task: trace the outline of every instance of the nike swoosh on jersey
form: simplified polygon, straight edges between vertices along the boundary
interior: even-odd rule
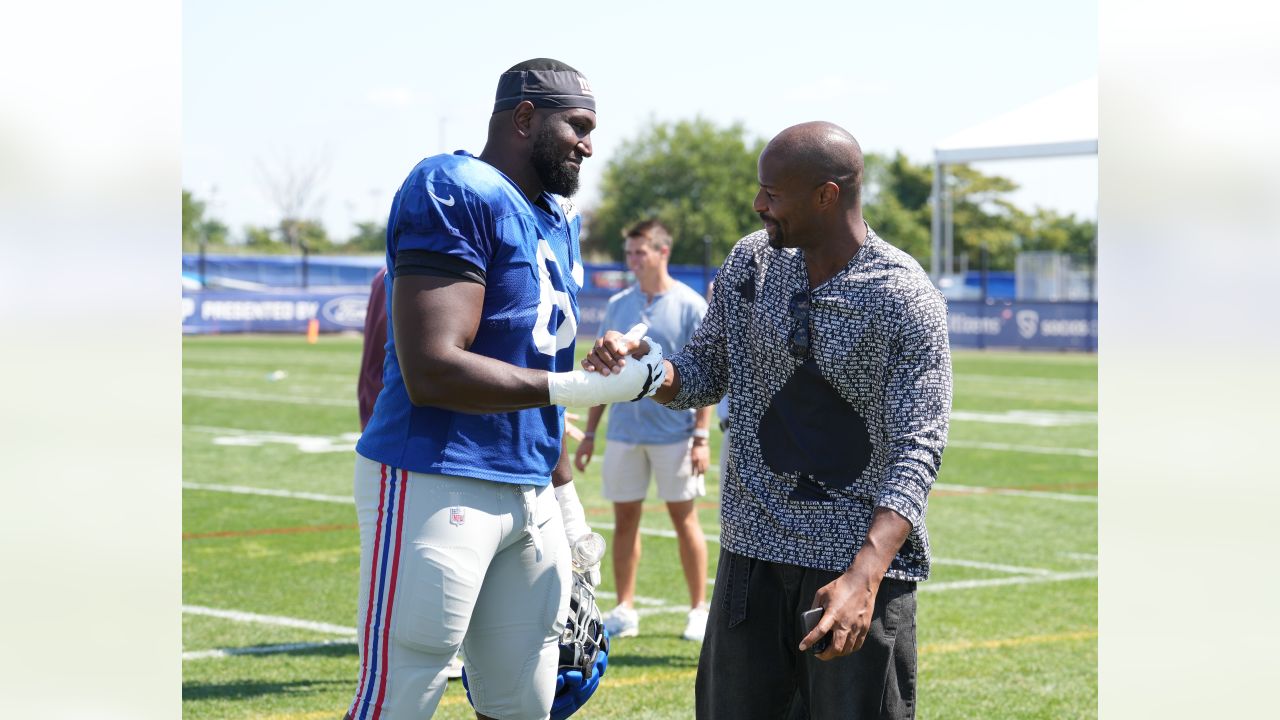
[[[438,202],[446,206],[453,206],[456,202],[450,193],[448,199],[443,199],[437,196],[432,192],[428,189],[428,194]]]

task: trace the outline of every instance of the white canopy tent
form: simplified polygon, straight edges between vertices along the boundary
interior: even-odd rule
[[[1098,115],[1097,76],[1089,79],[957,133],[935,145],[935,169],[933,183],[932,247],[930,273],[936,282],[943,271],[950,273],[953,268],[953,236],[950,195],[943,193],[948,165],[984,161],[1096,155],[1098,151]]]

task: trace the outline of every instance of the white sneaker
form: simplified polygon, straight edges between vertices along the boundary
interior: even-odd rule
[[[446,677],[450,679],[457,679],[462,676],[463,662],[460,655],[455,655],[454,657],[445,668]]]
[[[625,605],[618,605],[606,615],[603,618],[605,626],[612,638],[634,637],[639,635],[639,616],[635,609]]]
[[[682,637],[687,640],[700,642],[704,639],[707,620],[708,618],[708,605],[704,602],[689,611],[687,617],[687,622]]]

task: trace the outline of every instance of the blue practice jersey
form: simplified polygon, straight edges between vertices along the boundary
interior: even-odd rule
[[[572,370],[578,315],[577,294],[584,277],[579,247],[580,217],[570,201],[545,192],[538,203],[531,203],[515,183],[489,164],[462,152],[428,158],[417,165],[396,194],[388,223],[386,284],[388,320],[384,384],[370,421],[356,448],[361,455],[388,465],[417,472],[463,476],[500,482],[546,485],[560,456],[564,409],[556,406],[497,414],[467,414],[434,407],[414,407],[409,400],[396,356],[392,299],[395,260],[399,251],[418,250],[447,254],[477,267],[487,277],[481,320],[470,351],[518,366],[557,372]]]

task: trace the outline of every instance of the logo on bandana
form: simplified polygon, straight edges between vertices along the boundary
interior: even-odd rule
[[[461,526],[465,521],[465,516],[464,509],[459,506],[454,506],[449,509],[449,522],[456,526]]]

